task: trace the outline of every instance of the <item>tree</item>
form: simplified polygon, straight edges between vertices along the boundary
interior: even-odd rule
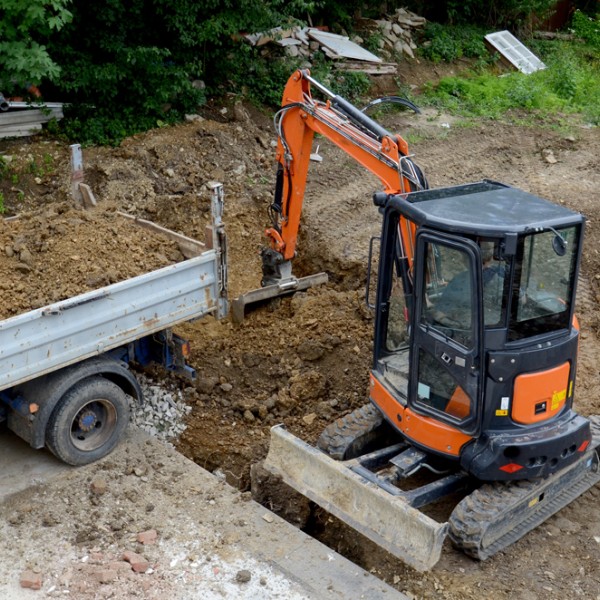
[[[59,30],[73,18],[67,7],[72,0],[0,0],[0,88],[3,92],[10,93],[16,89],[39,84],[44,78],[53,79],[57,78],[60,72],[60,68],[49,55],[45,43],[52,32]]]

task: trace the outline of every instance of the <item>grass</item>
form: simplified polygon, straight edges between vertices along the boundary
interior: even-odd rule
[[[534,44],[530,46],[546,65],[546,69],[527,75],[514,71],[498,75],[497,70],[487,68],[472,72],[466,76],[444,78],[438,84],[427,86],[421,102],[463,116],[495,119],[511,117],[511,113],[521,118],[524,110],[540,120],[548,119],[554,120],[571,115],[580,114],[587,123],[596,126],[600,125],[600,57],[591,45],[572,42],[554,41]]]

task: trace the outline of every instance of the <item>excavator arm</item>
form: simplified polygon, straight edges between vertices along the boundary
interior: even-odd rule
[[[272,226],[265,231],[270,245],[261,252],[263,268],[262,288],[247,293],[233,301],[233,316],[236,321],[243,320],[245,307],[253,303],[303,289],[327,281],[327,276],[323,273],[299,279],[292,274],[291,263],[296,254],[296,248],[314,135],[318,133],[331,141],[377,177],[381,182],[385,194],[401,194],[429,187],[422,172],[409,156],[408,145],[402,137],[391,133],[348,101],[332,92],[311,77],[308,70],[297,70],[289,79],[284,90],[281,108],[274,117],[278,140],[276,157],[278,165],[274,199],[270,207]],[[401,224],[404,244],[408,250],[414,232],[407,224]],[[311,93],[311,85],[326,97],[325,101],[314,99]]]

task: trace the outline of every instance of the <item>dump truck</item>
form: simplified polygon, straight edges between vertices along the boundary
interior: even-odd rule
[[[444,539],[449,536],[454,545],[476,559],[484,560],[516,541],[599,481],[600,417],[582,417],[573,408],[580,329],[574,311],[585,224],[584,216],[522,190],[498,182],[486,180],[433,190],[409,153],[407,142],[316,81],[307,70],[298,70],[289,78],[275,122],[278,135],[278,171],[272,207],[273,226],[266,231],[270,244],[262,253],[264,286],[234,301],[234,313],[241,319],[246,308],[255,301],[286,294],[326,278],[296,279],[292,268],[314,133],[327,137],[380,179],[383,190],[373,194],[373,203],[382,215],[382,234],[371,243],[367,271],[367,303],[374,286],[374,348],[370,377],[370,403],[328,425],[314,448],[279,426],[273,427],[265,469],[418,570],[428,570],[439,560]],[[431,517],[430,506],[455,502],[448,519],[441,522]],[[318,90],[326,100],[314,99],[311,90]]]
[[[105,456],[117,445],[127,426],[132,403],[143,403],[143,392],[130,365],[160,365],[168,370],[193,379],[196,372],[185,362],[190,349],[186,341],[171,331],[176,325],[211,315],[220,319],[228,314],[227,286],[226,239],[223,221],[223,185],[211,182],[211,221],[204,243],[124,213],[118,213],[134,227],[144,227],[152,236],[163,236],[177,243],[184,259],[177,263],[71,297],[0,321],[0,420],[6,421],[8,428],[37,449],[46,447],[61,460],[72,465],[88,464]]]

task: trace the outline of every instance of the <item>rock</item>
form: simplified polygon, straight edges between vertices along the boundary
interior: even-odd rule
[[[90,485],[90,489],[94,495],[103,495],[108,490],[108,485],[106,480],[102,478],[95,478]]]
[[[215,167],[217,168],[213,169],[210,175],[210,179],[214,181],[218,181],[220,182],[227,181],[227,175],[224,169],[220,167]]]
[[[92,571],[91,576],[99,583],[104,584],[109,583],[113,581],[117,578],[118,572],[115,570],[107,568],[102,568],[97,570]]]
[[[238,100],[235,103],[233,108],[234,120],[241,122],[248,122],[250,119],[249,113],[247,111],[244,107],[242,102]]]
[[[242,356],[242,361],[245,367],[250,368],[256,367],[260,364],[261,360],[260,356],[255,354],[245,353]]]
[[[232,171],[235,175],[239,176],[243,175],[246,171],[246,166],[244,163],[240,163],[240,164],[233,168]]]
[[[200,393],[209,394],[212,392],[218,383],[218,379],[215,377],[208,377],[204,378],[199,378],[196,384],[197,388]]]
[[[247,570],[241,570],[237,572],[236,577],[236,581],[239,583],[246,583],[250,581],[251,579],[251,572]]]
[[[313,423],[317,416],[315,413],[309,413],[311,414],[304,415],[302,418],[302,419],[307,425],[311,425]]]
[[[23,248],[20,252],[19,257],[20,261],[30,266],[32,265],[34,261],[33,256],[30,251],[26,248]]]
[[[290,378],[290,396],[295,400],[300,401],[304,401],[321,397],[325,395],[327,385],[326,378],[319,372],[315,370],[306,373],[297,375]]]
[[[542,151],[542,155],[545,161],[549,163],[550,164],[554,164],[558,162],[552,150],[550,149],[543,149]]]
[[[325,351],[323,347],[319,343],[312,340],[306,340],[300,344],[297,348],[298,354],[302,360],[309,361],[314,361],[319,359],[323,356]]]

